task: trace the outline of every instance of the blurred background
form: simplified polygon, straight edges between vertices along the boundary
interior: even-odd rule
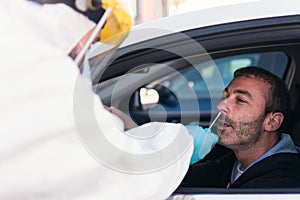
[[[127,11],[129,11],[134,20],[134,24],[137,24],[153,20],[159,18],[179,14],[192,11],[206,8],[232,4],[253,1],[259,1],[257,0],[119,0],[120,3],[125,7]]]

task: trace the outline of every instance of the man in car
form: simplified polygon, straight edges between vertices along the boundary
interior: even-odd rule
[[[226,88],[223,93],[223,99],[218,106],[218,110],[226,116],[218,121],[217,131],[219,136],[218,143],[232,150],[232,152],[219,159],[204,162],[196,164],[190,167],[186,176],[181,184],[184,187],[209,187],[232,188],[285,188],[300,187],[300,157],[299,150],[294,144],[290,136],[280,132],[284,122],[288,115],[290,108],[290,97],[287,88],[281,79],[267,71],[263,69],[255,67],[245,67],[237,70],[234,74],[234,78]]]

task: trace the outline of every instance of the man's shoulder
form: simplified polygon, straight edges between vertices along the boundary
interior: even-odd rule
[[[275,154],[264,159],[250,167],[246,172],[242,174],[236,182],[232,184],[232,187],[255,188],[266,188],[270,187],[274,188],[289,187],[300,187],[300,153],[278,153],[280,154]]]
[[[266,158],[259,162],[258,161],[258,165],[260,163],[264,164],[273,163],[272,167],[277,167],[273,165],[277,165],[281,166],[283,165],[285,166],[289,163],[293,164],[294,165],[289,165],[289,167],[295,167],[300,165],[300,152],[296,153],[280,153],[272,155]],[[300,168],[299,169],[300,171]]]
[[[296,170],[300,172],[300,153],[279,153],[270,156],[260,161],[248,169],[252,174],[254,172],[263,174],[270,173],[274,173],[275,171],[279,171],[283,173],[289,174],[292,170]],[[300,173],[298,174],[300,177]]]

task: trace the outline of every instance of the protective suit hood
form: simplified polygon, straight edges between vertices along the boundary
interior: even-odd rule
[[[26,25],[32,26],[39,33],[39,37],[42,37],[50,42],[52,42],[56,47],[60,47],[65,53],[69,53],[79,42],[85,34],[95,26],[95,23],[90,20],[85,16],[74,10],[68,6],[64,4],[47,4],[41,5],[31,2],[27,4],[21,4],[16,8],[15,13],[24,16],[23,20],[26,20]],[[41,33],[41,30],[44,30],[44,33]],[[32,11],[35,6],[34,12]]]
[[[86,33],[95,26],[95,23],[88,19],[88,18],[68,7],[63,4],[58,5],[53,8],[53,5],[44,5],[44,9],[45,9],[49,12],[53,13],[54,17],[50,18],[48,16],[47,20],[49,20],[49,28],[51,32],[54,39],[52,40],[58,43],[56,45],[61,47],[65,52],[69,53],[79,42]],[[45,11],[45,13],[49,16]]]

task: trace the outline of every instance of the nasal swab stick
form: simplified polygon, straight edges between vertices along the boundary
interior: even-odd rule
[[[222,113],[220,111],[214,120],[209,127],[210,130],[221,115]]]

